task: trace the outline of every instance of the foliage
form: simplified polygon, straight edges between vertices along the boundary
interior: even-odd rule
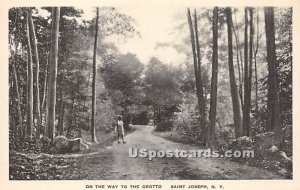
[[[281,114],[285,125],[292,125],[292,39],[293,41],[292,34],[292,8],[284,10],[278,10],[277,13],[279,17],[276,21],[277,31],[278,32],[276,40],[276,44],[277,62],[279,70],[278,73],[279,77],[280,97],[281,104],[280,106],[281,110]]]
[[[204,144],[203,140],[203,136],[206,134],[205,131],[205,127],[201,126],[200,123],[199,116],[199,112],[196,108],[197,102],[196,96],[193,94],[189,95],[188,95],[183,98],[183,102],[181,103],[179,108],[180,112],[176,112],[175,116],[176,115],[174,123],[174,128],[173,130],[183,139],[188,143],[188,142],[194,144]]]
[[[115,55],[113,62],[110,55],[104,57],[104,64],[100,69],[104,84],[108,92],[100,94],[106,98],[107,94],[111,98],[111,102],[113,105],[115,112],[120,115],[123,115],[124,125],[125,123],[125,128],[128,128],[131,121],[130,108],[135,105],[139,105],[141,102],[141,97],[142,95],[140,78],[144,69],[143,65],[134,54],[128,54],[124,55]]]
[[[158,58],[152,57],[146,67],[144,84],[144,88],[146,96],[146,101],[157,111],[158,109],[163,107],[166,110],[178,105],[181,101],[181,94],[179,90],[178,82],[181,76],[181,71],[176,68],[162,63]]]
[[[129,106],[133,104],[137,95],[137,91],[141,84],[139,79],[140,79],[144,67],[135,55],[131,54],[124,55],[120,55],[116,58],[116,62],[112,63],[113,64],[104,62],[103,67],[101,67],[101,73],[103,77],[104,85],[111,91],[110,93],[120,94],[121,97],[116,96],[112,96],[114,103],[124,108]]]

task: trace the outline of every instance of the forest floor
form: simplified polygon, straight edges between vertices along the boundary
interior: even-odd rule
[[[88,152],[83,151],[76,154],[54,155],[39,154],[31,156],[23,154],[10,153],[10,179],[56,179],[65,180],[84,179],[88,180],[92,179],[96,180],[103,179],[142,179],[184,179],[188,180],[205,179],[284,179],[285,177],[266,170],[244,164],[233,162],[225,158],[180,158],[176,157],[168,158],[160,158],[156,157],[151,160],[145,157],[138,157],[134,158],[129,156],[129,149],[134,148],[152,150],[173,150],[177,149],[184,150],[198,150],[200,147],[179,143],[175,143],[153,134],[154,126],[133,126],[134,129],[125,138],[126,144],[114,142],[110,144],[95,146]],[[16,174],[17,170],[23,170],[22,176]],[[24,165],[25,162],[30,164]],[[16,163],[16,160],[21,163]]]

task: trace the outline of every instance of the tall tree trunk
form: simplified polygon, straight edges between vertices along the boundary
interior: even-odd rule
[[[47,115],[43,112],[45,112],[45,104],[46,100],[47,88],[48,75],[49,65],[49,54],[48,52],[47,57],[46,67],[45,74],[44,87],[43,94],[43,98],[41,106],[41,112],[45,114],[43,115]]]
[[[244,78],[243,64],[242,66],[243,61],[241,49],[239,46],[240,45],[239,38],[238,28],[236,20],[236,14],[234,14],[235,18],[236,31],[234,25],[232,21],[232,27],[235,38],[236,44],[236,49],[237,61],[239,77],[239,90],[238,88],[240,103],[243,111],[243,76]]]
[[[14,112],[13,114],[14,99],[13,97],[14,91],[13,93],[14,84],[12,74],[13,76],[12,70],[10,67],[9,72],[9,97],[12,97],[10,98],[9,99],[9,130],[13,129],[15,128],[14,123],[15,120],[13,116]],[[27,102],[26,103],[27,105]]]
[[[27,130],[29,125],[29,105],[28,107],[29,101],[29,90],[30,86],[29,81],[30,83],[29,76],[29,61],[30,63],[29,57],[29,53],[28,44],[26,47],[27,54],[26,61],[26,98],[24,103],[26,106],[25,112],[26,114],[25,113],[26,120],[26,124],[24,128],[23,126],[22,132],[22,137],[21,135],[22,139],[23,137],[24,139],[27,134]],[[27,27],[27,23],[26,21],[26,25]]]
[[[22,134],[23,124],[23,120],[21,108],[21,97],[19,91],[19,84],[17,71],[16,66],[18,62],[18,53],[17,40],[18,24],[18,20],[17,22],[18,17],[18,13],[17,11],[16,20],[16,30],[14,38],[16,40],[14,41],[15,47],[15,61],[12,65],[13,75],[13,80],[15,83],[15,87],[17,99],[17,106],[18,116],[19,124],[17,126],[16,130],[17,136],[21,136]]]
[[[244,124],[245,122],[244,129],[244,135],[246,136],[250,136],[250,119],[251,105],[251,101],[252,75],[253,56],[253,37],[254,33],[253,22],[253,8],[249,8],[250,17],[250,21],[249,25],[250,29],[249,50],[249,62],[247,70],[248,70],[247,77],[247,81],[245,81],[245,95],[244,102],[245,100],[244,107]]]
[[[84,100],[83,105],[82,112],[86,111],[85,110],[86,102],[88,95],[84,98],[83,102]],[[89,73],[88,78],[87,88],[89,88],[90,84],[90,77],[91,73]]]
[[[64,122],[65,108],[65,103],[62,101],[61,105],[62,104],[60,109],[61,109],[60,117],[58,125],[59,125],[59,135],[63,135],[64,129]],[[62,96],[63,98],[63,95]]]
[[[48,52],[47,57],[46,67],[45,74],[44,86],[43,93],[43,98],[41,106],[41,113],[42,113],[41,115],[42,119],[41,119],[43,122],[44,132],[44,136],[45,134],[45,130],[47,118],[46,102],[47,94],[48,83],[47,85],[48,78],[49,64],[49,58],[50,52]]]
[[[56,90],[57,70],[58,48],[58,37],[59,27],[60,11],[60,7],[53,7],[52,10],[52,23],[51,40],[49,62],[49,67],[47,97],[46,108],[47,112],[46,121],[45,134],[48,138],[52,139],[54,138],[55,130],[55,118],[56,96]]]
[[[63,74],[64,76],[63,72],[62,72],[59,78],[60,78],[60,82],[59,95],[59,110],[58,125],[58,129],[59,135],[63,135],[64,127],[64,120],[63,122],[64,116],[63,118],[64,112],[64,102],[63,85]]]
[[[91,134],[92,142],[97,142],[95,131],[95,123],[96,105],[96,86],[97,68],[97,50],[98,34],[99,16],[99,8],[97,7],[96,23],[95,30],[95,36],[94,47],[93,64],[93,76],[92,93],[92,110],[91,127]]]
[[[205,127],[205,106],[203,92],[203,86],[201,74],[201,62],[200,49],[198,37],[197,25],[197,21],[196,10],[195,12],[194,19],[194,24],[195,28],[193,28],[193,25],[190,11],[189,9],[187,10],[188,24],[189,24],[191,41],[193,57],[194,65],[194,70],[196,85],[196,92],[198,100],[198,103],[200,115],[200,122],[202,127]]]
[[[248,81],[249,75],[248,77],[249,71],[249,67],[248,54],[249,56],[248,47],[249,47],[248,42],[248,8],[245,8],[245,23],[244,42],[244,97],[243,116],[243,129],[244,135],[248,136],[249,126],[250,126],[250,122],[249,113],[250,115],[249,105],[246,105],[248,102],[247,98],[249,98],[248,94],[248,85],[249,87]]]
[[[195,9],[194,14],[194,22],[196,45],[197,60],[197,64],[198,70],[197,68],[198,74],[197,95],[198,96],[199,104],[200,107],[199,108],[201,121],[202,127],[205,127],[206,123],[206,117],[205,108],[206,108],[204,96],[203,85],[202,77],[201,64],[201,56],[199,40],[198,33],[198,27],[197,14]]]
[[[243,75],[244,71],[242,63],[243,63],[243,56],[241,48],[239,46],[240,43],[239,38],[239,31],[236,17],[236,13],[234,13],[235,19],[235,28],[233,24],[233,30],[235,35],[238,48],[239,52],[239,56],[241,65],[239,66],[241,66],[241,70],[242,80],[243,82],[243,77],[244,77]],[[236,27],[236,32],[235,30]]]
[[[203,76],[203,82],[204,96],[204,104],[206,108],[207,104],[207,100],[208,92],[208,88],[209,88],[207,83],[208,83],[207,77],[208,78],[206,71],[205,73],[204,71]],[[208,132],[206,131],[204,135]],[[206,129],[207,131],[207,127],[206,125]],[[207,69],[207,64],[206,67]],[[207,123],[206,124],[207,126]]]
[[[258,110],[258,84],[257,67],[257,56],[259,44],[259,8],[257,8],[256,26],[256,47],[254,51],[255,51],[254,54],[255,77],[255,112],[257,116]],[[257,117],[256,119],[258,119]]]
[[[226,8],[227,23],[228,39],[228,56],[229,74],[230,80],[231,94],[233,111],[234,119],[235,130],[235,134],[236,138],[242,136],[243,133],[242,128],[242,124],[241,109],[240,104],[238,91],[235,79],[234,67],[233,62],[233,57],[232,38],[232,15],[231,8]]]
[[[18,136],[19,136],[23,135],[21,133],[23,132],[21,132],[23,128],[23,121],[21,109],[21,102],[19,90],[18,80],[16,68],[15,64],[13,64],[12,67],[13,67],[13,71],[15,86],[16,93],[17,99],[17,107],[18,115],[19,125],[17,127],[16,131]]]
[[[213,47],[212,66],[212,70],[211,89],[211,93],[210,106],[209,117],[208,134],[207,145],[212,148],[214,148],[215,140],[215,133],[216,117],[217,97],[218,76],[218,7],[213,8]]]
[[[28,48],[27,52],[28,60],[27,58],[28,77],[27,81],[28,81],[28,93],[27,112],[27,126],[26,133],[29,137],[31,140],[33,136],[33,96],[33,77],[32,54],[29,31],[29,22],[28,13],[27,15],[27,30]]]
[[[283,135],[280,114],[279,90],[276,57],[275,46],[275,37],[274,14],[274,7],[266,7],[264,10],[265,16],[266,40],[267,50],[268,72],[269,70],[268,79],[268,112],[267,129],[270,130],[274,129],[275,144],[280,148],[283,146]]]
[[[35,64],[36,72],[35,70],[35,75],[34,77],[36,82],[34,90],[35,104],[35,116],[37,120],[36,127],[36,138],[39,138],[40,136],[41,121],[40,102],[39,83],[39,59],[38,52],[36,35],[33,22],[32,15],[32,11],[30,7],[27,11],[28,13],[29,24],[29,28],[30,40],[33,52],[33,61]]]

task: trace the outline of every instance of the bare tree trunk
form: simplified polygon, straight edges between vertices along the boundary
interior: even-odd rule
[[[28,48],[27,52],[28,60],[28,80],[27,78],[28,84],[28,93],[27,112],[27,128],[26,133],[29,137],[31,140],[33,136],[33,127],[34,129],[33,122],[33,72],[31,47],[30,41],[29,28],[29,22],[28,13],[27,15],[27,30]]]
[[[40,102],[39,83],[39,58],[38,54],[37,41],[34,26],[32,16],[32,12],[30,8],[27,10],[28,14],[29,24],[29,28],[30,40],[33,52],[33,61],[35,64],[36,71],[35,72],[35,80],[36,82],[34,90],[35,100],[35,116],[37,120],[36,127],[36,138],[39,138],[40,136],[41,121]]]
[[[201,56],[199,40],[198,33],[198,28],[197,14],[195,9],[194,16],[194,20],[195,34],[196,44],[197,62],[197,68],[198,66],[197,72],[198,76],[197,92],[199,103],[200,116],[201,120],[202,127],[205,127],[206,123],[206,116],[205,109],[206,107],[204,98],[203,85],[202,77],[201,64]]]
[[[25,99],[26,110],[25,114],[26,120],[26,124],[24,128],[22,130],[22,136],[20,137],[24,138],[27,134],[27,130],[29,126],[29,105],[28,107],[29,101],[29,91],[30,85],[29,81],[30,83],[29,76],[29,61],[30,63],[29,56],[29,51],[28,46],[27,44],[26,50],[27,50],[26,67],[26,72],[27,70],[26,75],[26,101]],[[27,23],[26,21],[26,25],[27,27]]]
[[[49,69],[47,96],[46,109],[47,111],[45,133],[48,138],[52,139],[54,138],[55,130],[55,118],[56,96],[56,88],[57,70],[58,48],[58,37],[59,27],[60,11],[60,7],[53,7],[52,10],[52,22],[51,41],[50,54],[49,59]]]
[[[18,25],[17,21],[18,17],[18,13],[17,11],[16,20],[16,25],[15,40],[14,42],[15,46],[15,62],[12,64],[13,76],[15,84],[16,93],[17,99],[17,106],[18,116],[19,124],[16,129],[17,136],[21,136],[22,134],[23,124],[23,120],[21,108],[21,97],[19,91],[19,85],[18,76],[16,68],[17,62],[18,64],[18,59],[17,55],[18,55],[17,39]]]
[[[278,80],[277,67],[276,59],[275,44],[275,37],[274,14],[274,7],[267,7],[264,9],[265,17],[266,39],[267,50],[268,72],[269,70],[268,79],[268,115],[267,128],[270,130],[274,129],[275,144],[280,148],[284,145],[283,137],[282,126],[280,115],[280,111],[279,90]]]
[[[90,81],[90,77],[91,73],[89,73],[88,81],[87,86],[89,89]],[[84,111],[86,103],[86,99],[88,98],[85,98],[84,101],[82,111]],[[88,97],[88,96],[89,95],[85,96]]]
[[[233,24],[233,29],[236,39],[237,46],[239,51],[237,52],[239,52],[239,56],[241,65],[240,64],[241,70],[241,74],[242,80],[243,82],[244,73],[244,69],[242,64],[243,62],[243,56],[241,48],[239,46],[240,42],[239,41],[239,32],[237,23],[236,14],[237,13],[234,13],[235,19],[235,28]],[[235,30],[236,27],[236,32]]]
[[[48,78],[49,62],[49,57],[50,53],[48,51],[47,58],[45,74],[44,86],[43,93],[43,98],[41,106],[41,113],[42,113],[41,115],[42,119],[40,119],[44,121],[43,125],[44,129],[44,133],[45,131],[46,124],[47,118],[46,120],[47,115],[46,104],[47,93],[48,83],[47,85]]]
[[[256,46],[254,54],[255,73],[255,110],[257,116],[258,110],[258,84],[257,67],[257,56],[259,44],[259,8],[257,8],[257,12],[256,25]],[[256,119],[258,119],[257,117]]]
[[[60,101],[59,108],[59,112],[58,125],[58,129],[59,135],[63,135],[64,127],[64,121],[63,123],[64,116],[63,118],[64,112],[64,102],[63,85],[63,74],[62,72],[59,78],[60,78],[59,98],[59,103]]]
[[[9,99],[9,130],[15,128],[15,124],[14,126],[15,119],[13,117],[13,108],[14,102],[13,93],[14,83],[12,75],[13,75],[12,70],[13,69],[9,69],[9,76],[12,76],[10,77],[9,78],[9,97],[12,97],[10,98]],[[26,103],[27,105],[27,102]]]
[[[231,8],[226,8],[227,23],[228,37],[228,59],[229,71],[230,83],[231,91],[232,103],[234,119],[235,130],[235,134],[236,138],[242,136],[243,133],[242,128],[242,124],[241,109],[240,104],[238,91],[235,79],[234,67],[233,62],[233,57],[232,38],[232,27],[231,29],[232,23],[232,17]]]
[[[245,22],[244,43],[244,98],[243,117],[243,129],[244,135],[248,136],[248,134],[250,123],[249,117],[250,111],[248,108],[249,108],[249,105],[246,105],[248,102],[247,98],[249,98],[248,94],[248,85],[249,87],[248,81],[249,67],[248,54],[249,56],[248,47],[248,8],[245,8]]]
[[[206,84],[210,81],[207,80],[208,77],[206,72],[204,72],[203,75],[203,81],[204,97],[204,103],[205,107],[207,107],[207,103],[208,89],[208,84]],[[206,124],[206,130],[204,135],[206,136],[207,132],[207,122]],[[207,118],[207,114],[205,114],[206,116]],[[206,67],[207,69],[207,64]]]
[[[252,85],[252,74],[253,56],[253,37],[254,33],[253,22],[253,8],[249,8],[250,18],[250,31],[249,50],[249,61],[247,77],[247,81],[245,81],[245,95],[244,102],[245,100],[244,107],[245,105],[244,109],[245,113],[244,118],[245,125],[244,126],[244,135],[249,136],[250,136],[250,121],[251,103],[251,95],[252,89],[251,91]]]
[[[97,142],[95,131],[95,123],[96,105],[96,86],[97,68],[97,51],[98,33],[99,15],[99,8],[97,7],[96,23],[95,32],[94,50],[93,61],[93,76],[92,93],[92,110],[91,127],[91,134],[92,142]]]
[[[14,63],[12,66],[13,68],[13,73],[14,77],[15,85],[17,100],[17,106],[18,114],[19,124],[16,130],[18,136],[21,136],[21,131],[23,127],[23,121],[21,109],[21,102],[18,83],[19,82],[18,80],[16,68]]]
[[[43,94],[43,98],[41,106],[41,111],[44,112],[46,99],[47,89],[48,72],[49,68],[49,52],[47,55],[47,60],[45,73],[44,88]]]
[[[190,11],[189,9],[187,10],[188,24],[189,24],[191,41],[193,57],[194,65],[194,69],[196,85],[196,92],[198,100],[198,103],[200,115],[200,122],[202,127],[205,127],[205,106],[203,92],[203,86],[201,74],[201,59],[199,42],[198,38],[197,19],[196,11],[195,10],[194,19],[194,24],[195,28],[193,28],[193,25]]]
[[[235,38],[236,44],[236,49],[237,61],[239,77],[239,90],[238,88],[240,103],[243,111],[243,80],[244,74],[243,67],[242,62],[243,64],[242,54],[241,50],[239,46],[240,43],[239,42],[238,27],[236,22],[236,31],[233,23],[232,21],[232,27]],[[236,14],[234,14],[235,18],[235,22],[236,20]]]
[[[207,144],[209,147],[214,148],[215,142],[215,131],[216,119],[217,95],[218,75],[218,7],[213,8],[213,47],[212,66],[211,90],[210,109],[209,116],[208,135]]]
[[[58,126],[59,124],[59,131],[60,129],[59,134],[62,135],[63,135],[64,130],[65,126],[64,128],[64,122],[65,108],[65,104],[63,101],[61,107],[60,120]]]

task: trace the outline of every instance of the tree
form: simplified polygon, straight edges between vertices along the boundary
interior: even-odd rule
[[[179,87],[180,74],[177,69],[169,65],[162,63],[157,57],[152,57],[146,67],[144,82],[145,86],[144,89],[146,102],[145,104],[152,106],[153,110],[155,113],[155,117],[158,124],[161,122],[169,122],[166,120],[170,119],[171,115],[177,110],[177,106],[181,103],[182,97],[180,92]],[[168,128],[168,126],[160,126],[163,127]],[[162,118],[166,118],[163,120]]]
[[[201,56],[199,40],[198,33],[198,22],[196,8],[194,14],[195,32],[196,43],[197,61],[197,70],[199,81],[198,79],[199,83],[197,85],[199,90],[198,94],[200,94],[197,96],[201,96],[199,97],[201,105],[199,109],[200,109],[200,117],[202,117],[201,122],[203,126],[201,127],[205,127],[206,122],[206,118],[205,109],[206,108],[204,95],[203,88],[202,74],[201,65]]]
[[[17,45],[18,43],[17,38],[18,24],[17,25],[18,18],[16,18],[16,31],[14,35],[15,38],[14,43],[15,47],[15,51],[16,51],[14,55],[15,56],[15,60],[12,64],[13,75],[13,79],[15,88],[17,103],[17,108],[19,124],[16,129],[16,132],[18,136],[22,135],[23,125],[23,120],[21,108],[21,98],[19,90],[19,84],[18,75],[17,71],[16,66],[18,63],[18,49]],[[16,16],[18,16],[18,12],[19,12],[18,10]]]
[[[192,50],[194,65],[194,72],[196,84],[196,92],[198,100],[198,104],[200,113],[200,122],[203,128],[204,127],[205,127],[206,120],[205,107],[206,107],[204,99],[203,85],[201,73],[201,61],[200,48],[198,36],[197,17],[196,11],[195,9],[194,18],[194,29],[193,26],[190,10],[188,8],[187,12],[188,22],[190,30],[190,36],[191,40]]]
[[[211,95],[210,104],[209,119],[208,132],[207,145],[212,148],[214,148],[215,140],[215,133],[216,117],[217,97],[218,76],[218,7],[213,8],[213,47],[212,66],[211,87]]]
[[[278,81],[280,92],[280,108],[282,120],[282,123],[284,123],[284,128],[287,129],[287,127],[291,129],[292,125],[293,116],[293,104],[292,87],[293,87],[292,56],[293,50],[292,52],[293,45],[292,24],[293,20],[292,17],[293,13],[293,9],[291,7],[287,9],[277,9],[277,13],[275,17],[275,25],[281,26],[276,28],[277,35],[275,35],[276,53],[277,62],[278,66]],[[292,130],[290,130],[290,136],[291,134]]]
[[[96,63],[97,55],[97,51],[98,33],[99,15],[99,8],[97,7],[96,19],[95,32],[94,50],[93,57],[93,75],[92,92],[92,111],[91,126],[90,131],[91,129],[91,134],[92,142],[97,142],[96,136],[95,133],[95,123],[96,105],[96,86],[97,68],[97,61]]]
[[[47,87],[48,83],[47,85],[48,75],[48,71],[49,63],[48,65],[49,58],[49,54],[48,52],[47,57],[46,65],[45,74],[44,84],[43,97],[41,107],[41,112],[44,113],[46,99]]]
[[[253,8],[245,8],[245,59],[245,82],[244,89],[245,87],[244,94],[244,103],[243,116],[244,124],[243,129],[245,137],[250,135],[250,121],[251,101],[251,96],[252,76],[253,55],[253,36],[254,32],[253,27]],[[248,11],[249,9],[250,18],[249,22],[250,34],[249,45],[248,42]],[[249,51],[248,53],[248,49],[249,47]]]
[[[64,129],[64,120],[65,108],[64,110],[65,104],[63,100],[64,100],[63,86],[62,83],[59,90],[59,97],[60,101],[59,110],[58,123],[58,127],[59,135],[63,135]],[[61,74],[60,77],[61,83],[63,82],[63,74]]]
[[[26,134],[31,138],[33,137],[33,99],[33,75],[32,56],[32,52],[30,39],[29,24],[29,17],[27,12],[27,38],[28,42],[27,53],[28,58],[27,65],[27,72],[28,70],[27,78],[28,76],[27,83],[28,87],[27,88],[28,93],[27,108],[27,130]]]
[[[231,8],[226,8],[227,23],[228,39],[228,58],[229,74],[230,80],[231,94],[233,111],[234,119],[235,130],[235,134],[236,138],[243,135],[242,127],[242,123],[241,110],[240,104],[238,91],[236,83],[235,75],[234,71],[233,58],[232,38],[232,15]]]
[[[256,25],[256,47],[254,49],[254,68],[255,72],[254,70],[255,76],[255,111],[257,115],[258,112],[258,84],[257,67],[257,55],[259,47],[259,8],[257,8]]]
[[[58,49],[58,39],[59,27],[60,11],[60,7],[53,7],[52,10],[52,20],[51,41],[50,50],[49,61],[48,82],[47,95],[46,108],[46,112],[47,118],[46,116],[45,136],[46,136],[50,139],[54,139],[55,127],[55,119],[56,97],[56,89],[57,71]]]
[[[18,116],[19,124],[17,128],[16,127],[16,132],[18,136],[21,135],[22,132],[21,132],[23,128],[23,121],[21,109],[21,105],[20,101],[21,101],[19,90],[18,80],[16,68],[15,63],[12,65],[13,69],[13,73],[15,85],[16,94],[17,98],[17,104]]]
[[[36,138],[39,138],[40,136],[41,118],[40,105],[40,101],[39,82],[39,59],[38,52],[36,35],[33,22],[32,15],[32,11],[30,8],[27,10],[28,14],[29,26],[30,42],[32,47],[33,54],[32,52],[33,61],[35,64],[35,77],[34,75],[35,81],[35,86],[34,90],[35,104],[34,103],[35,109],[35,116],[37,120],[36,127]]]
[[[279,87],[278,82],[277,66],[276,59],[275,44],[275,40],[274,7],[265,7],[264,11],[265,17],[265,21],[266,41],[267,49],[268,75],[268,107],[267,105],[268,110],[267,129],[270,130],[274,129],[275,145],[281,148],[283,145],[283,137],[281,120],[280,113]]]
[[[236,44],[236,53],[238,69],[239,77],[239,94],[241,107],[243,108],[244,101],[243,100],[243,81],[244,76],[243,61],[242,52],[240,47],[239,36],[239,32],[237,23],[236,14],[234,11],[235,21],[235,27],[233,23],[232,22],[232,27],[235,38]]]
[[[136,55],[129,53],[124,55],[117,53],[117,55],[111,55],[107,54],[101,56],[104,58],[103,65],[101,68],[101,72],[105,87],[106,87],[107,91],[110,96],[115,108],[117,113],[123,115],[124,127],[128,128],[132,118],[133,110],[135,108],[141,107],[143,101],[144,95],[142,90],[141,81],[141,76],[144,69],[144,66],[136,56]]]

